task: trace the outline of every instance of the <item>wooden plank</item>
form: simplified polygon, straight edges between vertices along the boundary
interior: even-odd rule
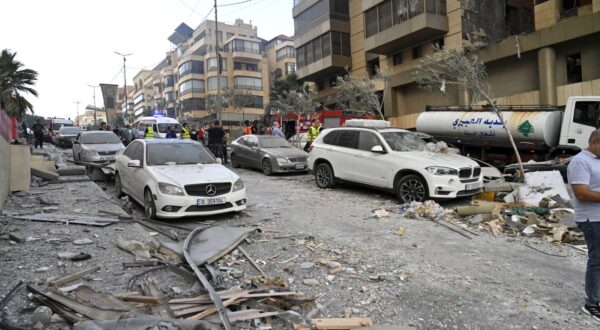
[[[169,304],[196,304],[211,303],[211,299],[207,297],[201,296],[194,298],[189,298],[173,299],[169,301]],[[289,291],[291,292],[283,292],[261,293],[257,293],[253,294],[246,292],[245,298],[264,298],[282,296],[298,295],[298,292]],[[227,299],[232,297],[239,293],[223,294],[218,295],[223,299]]]
[[[62,278],[50,281],[49,284],[51,286],[60,286],[73,281],[91,273],[98,271],[100,268],[100,266],[94,266],[78,272],[73,273]]]
[[[210,307],[210,308],[200,313],[186,319],[193,320],[199,320],[216,312],[218,310],[214,307]],[[246,292],[242,292],[236,294],[232,297],[223,302],[223,307],[226,307],[234,303],[241,298],[245,297],[247,294]]]
[[[263,276],[263,277],[268,278],[268,277],[266,274],[259,266],[250,256],[245,250],[242,246],[238,246],[238,249],[250,262]]]
[[[175,305],[170,305],[169,308],[173,311],[181,310],[184,309],[189,308],[196,307],[199,305],[197,304],[173,304]]]
[[[372,322],[371,318],[324,318],[320,319],[312,319],[311,322],[315,325],[316,329],[324,330],[335,329],[350,329],[367,326],[372,326]]]
[[[118,296],[118,298],[124,301],[128,301],[144,303],[151,304],[158,304],[159,302],[159,298],[157,297],[151,296],[147,296],[128,294],[122,294]]]
[[[214,306],[215,305],[202,305],[194,307],[179,310],[175,310],[171,309],[172,310],[175,317],[179,317],[197,313],[202,312]]]

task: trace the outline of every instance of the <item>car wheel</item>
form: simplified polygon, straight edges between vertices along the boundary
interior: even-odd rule
[[[414,174],[410,174],[400,178],[396,185],[396,194],[401,203],[422,202],[428,198],[428,191],[426,182],[419,176]]]
[[[236,155],[232,153],[230,156],[231,167],[232,166],[234,168],[240,168],[240,165],[237,160],[237,156]]]
[[[331,167],[328,163],[322,163],[317,165],[315,169],[315,181],[318,187],[324,189],[333,187],[335,183],[335,178],[333,173],[333,169]]]
[[[125,195],[123,192],[122,188],[122,184],[120,176],[120,174],[117,174],[115,178],[115,188],[117,197],[120,198],[124,196]]]
[[[146,218],[155,220],[156,218],[156,208],[154,200],[151,191],[148,189],[146,189],[144,195],[144,214]]]
[[[265,158],[262,162],[262,170],[264,174],[264,175],[268,176],[272,175],[273,171],[272,169],[272,165],[271,161],[267,158]]]

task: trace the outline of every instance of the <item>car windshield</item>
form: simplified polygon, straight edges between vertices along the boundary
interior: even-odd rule
[[[215,163],[215,159],[204,147],[199,144],[191,143],[162,143],[158,144],[148,144],[147,151],[147,163],[152,166],[163,165],[174,165],[201,164],[210,164]]]
[[[427,143],[421,138],[415,134],[410,132],[382,132],[381,134],[385,140],[392,150],[401,152],[408,151],[421,151],[425,150]]]
[[[179,124],[169,123],[159,123],[158,125],[158,129],[160,133],[166,133],[168,132],[168,128],[174,126],[176,130],[176,133],[181,133],[181,127]]]
[[[77,127],[62,127],[59,129],[59,133],[62,134],[79,134],[81,131],[81,129]]]
[[[62,127],[71,127],[74,125],[71,123],[53,123],[52,125],[52,129],[54,130],[58,130]]]
[[[264,136],[266,137],[259,137],[259,141],[261,148],[292,148],[292,147],[288,141],[281,137],[268,137]]]
[[[85,144],[115,144],[122,143],[118,136],[111,132],[106,132],[104,133],[99,132],[95,133],[89,133],[84,135],[82,139],[82,143]]]

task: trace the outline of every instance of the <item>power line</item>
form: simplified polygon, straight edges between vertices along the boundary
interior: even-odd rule
[[[242,1],[239,2],[233,3],[226,4],[216,6],[218,7],[224,7],[236,5],[246,3],[251,1],[253,0],[246,0]]]

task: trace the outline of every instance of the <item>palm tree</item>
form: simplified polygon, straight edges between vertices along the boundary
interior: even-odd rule
[[[23,95],[30,94],[37,97],[38,93],[33,87],[37,80],[38,73],[31,69],[25,69],[22,63],[14,59],[17,53],[11,53],[8,49],[4,49],[0,55],[0,106],[9,116],[13,116],[20,120],[29,110],[33,114],[33,106]]]

